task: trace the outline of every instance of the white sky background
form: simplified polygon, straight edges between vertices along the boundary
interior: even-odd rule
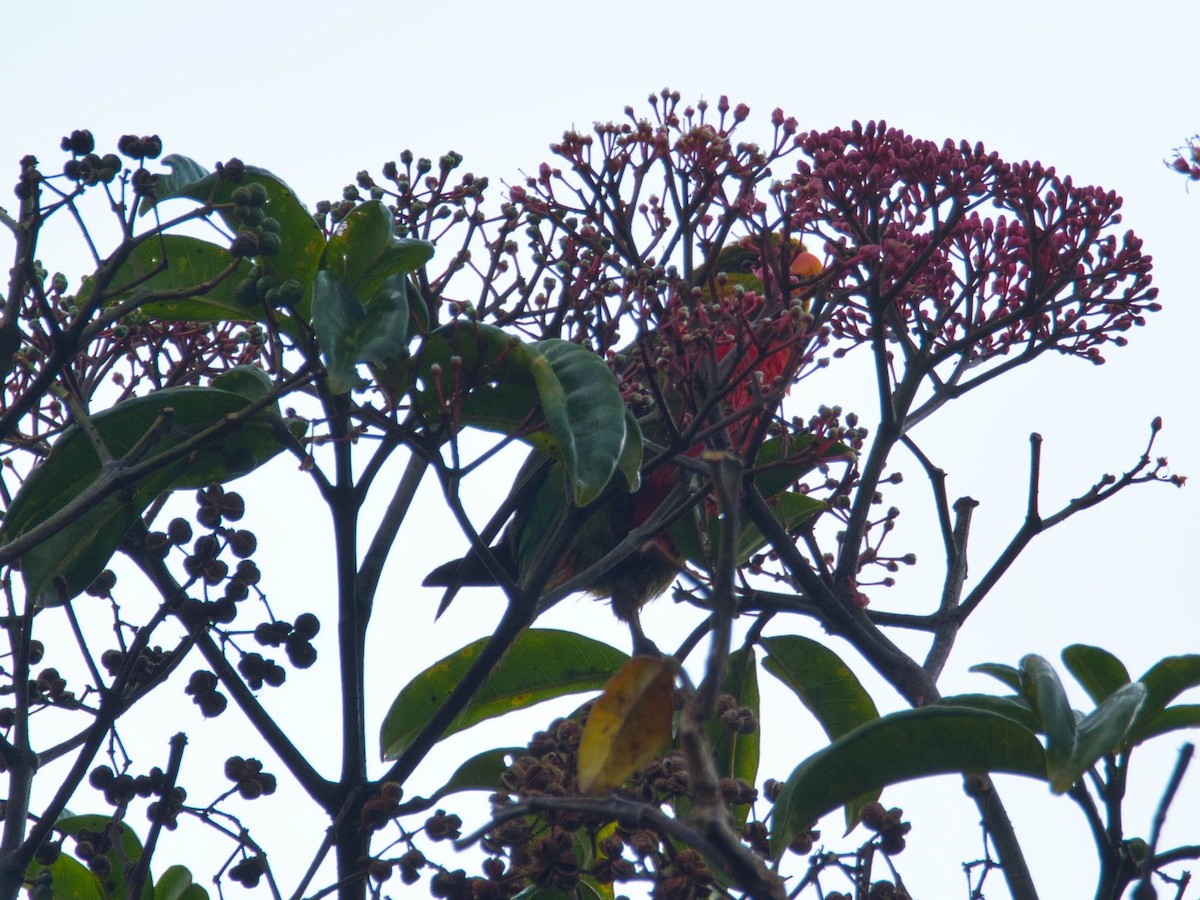
[[[34,12],[9,3],[0,8],[0,171],[14,184],[19,157],[31,151],[56,170],[62,134],[89,127],[106,153],[121,133],[159,133],[167,150],[210,164],[234,155],[278,173],[310,206],[409,147],[418,155],[465,154],[464,169],[507,183],[536,168],[564,129],[620,117],[626,103],[642,111],[647,94],[669,85],[690,102],[721,95],[748,105],[764,139],[775,105],[817,130],[880,117],[920,138],[980,141],[1007,160],[1040,159],[1080,182],[1114,189],[1125,198],[1124,217],[1152,255],[1163,308],[1099,369],[1077,360],[1047,358],[978,392],[915,436],[949,473],[951,495],[977,498],[972,562],[978,575],[1018,527],[1023,510],[1030,430],[1044,434],[1044,511],[1084,492],[1103,473],[1126,469],[1143,448],[1149,419],[1161,413],[1167,426],[1156,448],[1182,474],[1200,476],[1200,436],[1195,411],[1199,198],[1161,164],[1200,124],[1193,93],[1200,5],[1181,3],[722,3],[389,3],[345,0],[331,5],[209,2],[195,6],[129,1],[112,8],[67,1]],[[942,682],[944,692],[993,690],[989,679],[965,674],[969,664],[1039,652],[1054,661],[1070,642],[1096,643],[1118,653],[1135,677],[1163,655],[1200,651],[1200,629],[1191,564],[1200,518],[1196,490],[1148,486],[1132,491],[1038,539],[964,631]],[[453,531],[441,538],[435,492],[403,529],[380,594],[367,665],[377,690],[369,699],[368,722],[378,723],[396,689],[439,656],[487,632],[501,611],[499,600],[472,591],[434,627],[437,592],[416,587],[428,567],[455,554],[461,543]],[[317,648],[332,660],[332,560],[322,508],[304,477],[279,461],[269,491],[248,494],[273,607],[284,619],[309,609],[323,617]],[[917,897],[965,897],[958,861],[979,855],[975,813],[953,777],[888,791],[914,824],[909,849],[895,861]],[[1004,780],[1006,797],[1044,896],[1091,896],[1094,855],[1079,812],[1038,783]],[[233,711],[203,728],[181,682],[163,690],[172,700],[138,725],[161,755],[139,765],[163,764],[166,737],[177,727],[193,732],[182,778],[200,801],[204,776],[228,754],[262,755],[249,738],[230,746]],[[304,744],[330,774],[337,763],[335,724],[335,688],[319,664],[267,699],[285,721],[309,729]],[[821,739],[792,698],[773,690],[764,739],[777,747],[762,772],[780,778]],[[1127,827],[1145,832],[1181,738],[1175,735],[1136,755]],[[626,644],[604,606],[568,600],[543,621]],[[868,393],[846,393],[830,376],[797,389],[797,404],[840,403],[871,419]],[[933,596],[918,573],[871,597],[878,608],[927,611]],[[160,863],[187,861],[202,878],[228,849],[178,841],[167,845]],[[1193,772],[1176,804],[1165,842],[1196,842],[1185,811],[1200,802],[1200,772]],[[427,775],[430,786],[484,743],[473,733],[447,743]],[[912,518],[890,546],[937,561],[937,547]],[[651,636],[680,634],[680,609],[663,599],[646,612]],[[83,275],[76,247],[42,245],[41,257],[50,270]],[[542,712],[493,732],[492,743],[521,743],[549,715]],[[247,819],[261,841],[282,821],[280,805],[265,805]],[[885,710],[902,702],[846,652]],[[916,464],[900,460],[915,497],[924,500]],[[838,847],[836,816],[824,833]],[[987,896],[1005,896],[997,876]]]

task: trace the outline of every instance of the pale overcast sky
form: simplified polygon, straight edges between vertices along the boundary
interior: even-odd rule
[[[973,563],[982,569],[1020,523],[1030,430],[1043,433],[1047,506],[1081,495],[1104,471],[1119,471],[1137,458],[1153,415],[1167,423],[1157,448],[1180,474],[1200,476],[1200,430],[1195,416],[1199,194],[1161,164],[1200,124],[1195,63],[1200,4],[1087,2],[653,3],[472,2],[202,3],[125,2],[108,6],[66,0],[37,7],[7,3],[0,9],[1,169],[15,183],[17,159],[31,151],[56,168],[62,134],[89,127],[107,150],[123,132],[161,134],[166,150],[209,164],[235,155],[281,175],[310,206],[408,147],[423,156],[458,150],[468,170],[508,182],[537,167],[564,129],[620,117],[626,103],[642,110],[647,94],[669,85],[689,100],[748,102],[765,138],[773,106],[818,129],[881,118],[921,138],[981,141],[1008,160],[1039,159],[1080,182],[1114,189],[1125,198],[1124,224],[1145,239],[1164,308],[1100,369],[1075,360],[1048,359],[971,397],[950,423],[925,435],[950,474],[950,492],[979,499]],[[963,634],[942,685],[947,692],[993,689],[987,678],[966,675],[967,665],[1039,652],[1057,663],[1061,648],[1073,642],[1099,643],[1121,656],[1135,676],[1165,654],[1200,652],[1193,558],[1200,532],[1197,490],[1148,486],[1131,492],[1039,539]],[[420,520],[404,530],[387,579],[395,604],[382,597],[367,666],[380,685],[369,710],[377,723],[398,687],[440,655],[487,632],[500,602],[476,591],[412,647],[413,629],[430,624],[438,595],[416,586],[429,565],[452,555]],[[915,824],[909,849],[896,861],[917,897],[964,897],[959,861],[979,856],[975,814],[953,777],[887,792]],[[1077,809],[1038,783],[1004,779],[1004,789],[1044,897],[1090,897],[1094,875],[1090,844]],[[276,463],[277,493],[258,502],[264,554],[293,563],[294,577],[270,587],[277,612],[322,611],[329,568],[300,569],[328,550],[314,494],[286,463]],[[800,747],[816,747],[821,736],[780,692],[764,739],[784,747],[763,763],[764,775],[786,776]],[[1133,773],[1129,826],[1145,830],[1181,738],[1173,735]],[[625,644],[606,610],[582,601],[561,604],[555,621]],[[249,739],[230,749],[212,735],[234,718],[231,713],[197,732],[184,766],[199,783],[208,733],[214,754],[259,752]],[[1191,773],[1167,836],[1194,843],[1200,772]],[[301,723],[333,689],[315,676],[296,674],[309,690],[280,716]],[[929,605],[917,577],[879,598],[880,607],[919,610]],[[52,271],[84,264],[73,248],[44,245],[42,259]],[[446,771],[482,744],[470,735],[446,744]],[[648,630],[669,628],[674,606],[664,599],[648,612]],[[901,702],[847,654],[886,710]],[[181,727],[192,729],[199,717],[181,692],[173,694]],[[523,740],[548,714],[539,711],[500,740]],[[186,842],[164,848],[206,875],[208,861],[189,859]],[[813,402],[849,404],[827,380]],[[337,756],[317,730],[310,747],[328,763]],[[255,836],[265,839],[279,811],[265,808]],[[281,539],[285,526],[314,520],[310,532]],[[835,817],[825,831],[838,847]],[[1005,896],[997,878],[987,896]]]

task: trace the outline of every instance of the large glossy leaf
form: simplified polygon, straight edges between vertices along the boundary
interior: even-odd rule
[[[1200,655],[1189,654],[1164,658],[1149,669],[1139,680],[1147,689],[1146,699],[1131,729],[1130,744],[1137,744],[1156,732],[1155,720],[1171,701],[1185,691],[1200,686]]]
[[[444,736],[458,732],[482,721],[556,697],[598,689],[630,658],[626,654],[604,643],[570,632],[545,629],[530,629],[521,635],[472,700],[444,732]],[[393,702],[381,728],[381,754],[387,760],[401,755],[458,684],[487,642],[485,637],[470,644],[428,668],[402,689]]]
[[[575,503],[582,507],[596,500],[618,470],[628,477],[640,468],[640,460],[631,460],[625,408],[617,381],[604,362],[588,349],[556,338],[527,344],[500,329],[481,323],[455,322],[436,330],[425,342],[420,363],[421,381],[416,398],[429,415],[447,415],[458,423],[518,436],[565,463]]]
[[[1098,704],[1115,691],[1130,682],[1129,673],[1119,659],[1107,651],[1095,646],[1076,644],[1062,650],[1062,658],[1067,668],[1087,692],[1093,701]]]
[[[428,798],[431,803],[451,794],[466,791],[478,790],[495,792],[501,789],[500,777],[510,767],[511,761],[525,753],[525,747],[508,747],[484,751],[472,757],[459,766],[446,782]]]
[[[282,423],[277,412],[269,408],[256,414],[232,433],[148,475],[129,489],[116,492],[75,518],[53,536],[22,555],[19,563],[28,594],[41,606],[62,603],[84,590],[106,565],[127,529],[154,499],[167,490],[201,487],[239,477],[264,463],[282,450],[277,430]],[[141,440],[165,411],[171,410],[171,425],[139,460],[147,463],[197,434],[242,411],[249,405],[266,374],[241,368],[218,378],[210,387],[191,386],[165,389],[143,397],[130,399],[92,417],[93,424],[113,459],[121,459]],[[0,545],[21,536],[60,511],[98,480],[102,467],[94,446],[81,429],[73,425],[55,442],[48,457],[30,474],[8,508],[0,533]]]
[[[217,212],[231,230],[236,232],[239,226],[232,212],[232,192],[242,184],[259,183],[267,190],[266,215],[279,221],[282,246],[277,254],[257,259],[265,270],[281,281],[295,279],[308,289],[315,275],[326,246],[324,234],[292,190],[280,179],[266,170],[253,166],[245,166],[244,181],[234,182],[216,173],[209,173],[195,161],[178,155],[168,155],[162,163],[172,170],[171,175],[160,177],[156,192],[156,204],[183,196],[202,203],[219,205]],[[308,316],[309,296],[300,305],[301,316]]]
[[[227,248],[187,235],[162,234],[142,241],[133,248],[129,257],[110,282],[112,294],[104,303],[110,305],[126,300],[137,290],[151,290],[156,292],[196,291],[178,299],[146,303],[139,307],[139,314],[160,320],[178,322],[255,321],[258,310],[245,308],[235,297],[236,285],[250,267],[242,260],[235,271],[204,293],[196,290],[201,284],[211,281],[235,262]],[[86,279],[79,299],[84,300],[92,293],[94,279]]]
[[[764,668],[792,689],[817,720],[831,741],[866,723],[878,718],[878,712],[873,700],[851,670],[837,654],[819,642],[797,635],[788,635],[762,639],[768,654],[763,661]]]
[[[774,807],[770,840],[773,855],[777,858],[799,832],[809,827],[826,814],[870,792],[879,791],[889,785],[933,775],[966,772],[1005,772],[1044,779],[1046,769],[1045,754],[1032,732],[1006,716],[975,709],[935,705],[896,713],[871,721],[846,734],[800,764],[789,777]]]

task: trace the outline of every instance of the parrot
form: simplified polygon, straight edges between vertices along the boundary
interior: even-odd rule
[[[542,591],[554,590],[602,559],[654,514],[681,479],[678,467],[668,462],[644,472],[638,489],[631,492],[618,478],[586,509],[575,508],[568,491],[563,463],[534,450],[519,471],[508,503],[516,509],[499,542],[490,549],[495,560],[517,584],[536,564],[544,546],[561,527],[569,531]],[[780,239],[772,237],[774,267],[762,260],[763,239],[746,237],[722,248],[711,266],[705,266],[711,283],[698,285],[701,304],[693,304],[691,320],[714,294],[744,305],[737,321],[746,322],[766,303],[766,285],[774,281],[786,261],[791,282],[806,286],[823,271],[821,261],[794,238],[788,242],[790,253],[780,253]],[[647,540],[584,588],[596,598],[610,598],[613,613],[630,628],[635,654],[661,655],[642,631],[638,615],[643,604],[667,591],[684,565],[666,529]],[[784,317],[770,322],[752,336],[742,335],[742,356],[728,376],[729,389],[723,400],[725,411],[735,414],[751,407],[763,385],[770,385],[796,363],[794,319]],[[437,616],[443,613],[461,586],[494,586],[498,583],[477,553],[438,566],[425,577],[422,585],[446,588]],[[705,324],[714,335],[709,345],[718,364],[737,344],[737,335],[717,334],[722,323],[711,318]],[[756,417],[747,416],[729,425],[735,444],[748,438]],[[681,363],[689,367],[687,355],[696,344],[675,340],[675,348],[683,347]],[[669,381],[659,387],[664,398],[679,388]],[[687,453],[697,456],[704,448],[698,445]],[[677,395],[666,404],[676,406]]]

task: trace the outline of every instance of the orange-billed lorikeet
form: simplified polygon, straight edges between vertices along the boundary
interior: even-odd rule
[[[782,378],[791,379],[800,358],[798,318],[787,308],[797,281],[803,284],[822,271],[821,262],[794,240],[781,249],[781,242],[745,238],[720,250],[706,284],[700,286],[700,304],[675,297],[651,339],[660,360],[672,357],[675,363],[657,376],[658,393],[672,418],[693,416],[706,395],[721,394],[720,402],[707,420],[727,422],[732,441],[745,446],[765,411],[761,399]],[[526,461],[514,483],[515,513],[499,542],[490,551],[517,584],[534,568],[544,547],[563,526],[571,530],[541,592],[554,590],[602,559],[656,512],[679,480],[679,468],[667,462],[644,473],[639,489],[632,493],[622,484],[612,483],[601,498],[582,511],[572,506],[562,464],[536,451]],[[589,594],[611,598],[613,612],[631,627],[635,653],[654,648],[641,632],[637,612],[648,601],[665,592],[681,569],[683,563],[667,530],[649,538],[587,586]],[[476,553],[434,568],[422,584],[448,588],[438,612],[444,611],[460,586],[495,586],[496,580]],[[705,354],[725,379],[724,390],[703,389],[694,373]],[[771,293],[765,286],[777,282],[786,265],[792,285],[787,292],[774,291],[776,309],[763,313]],[[653,435],[665,431],[652,415],[642,428]],[[761,248],[771,246],[774,259],[764,260]],[[630,363],[626,376],[635,376],[640,363]],[[719,366],[736,349],[732,367]],[[702,444],[685,451],[689,456],[700,453]],[[720,302],[713,303],[714,287]],[[674,422],[677,429],[690,423]]]

